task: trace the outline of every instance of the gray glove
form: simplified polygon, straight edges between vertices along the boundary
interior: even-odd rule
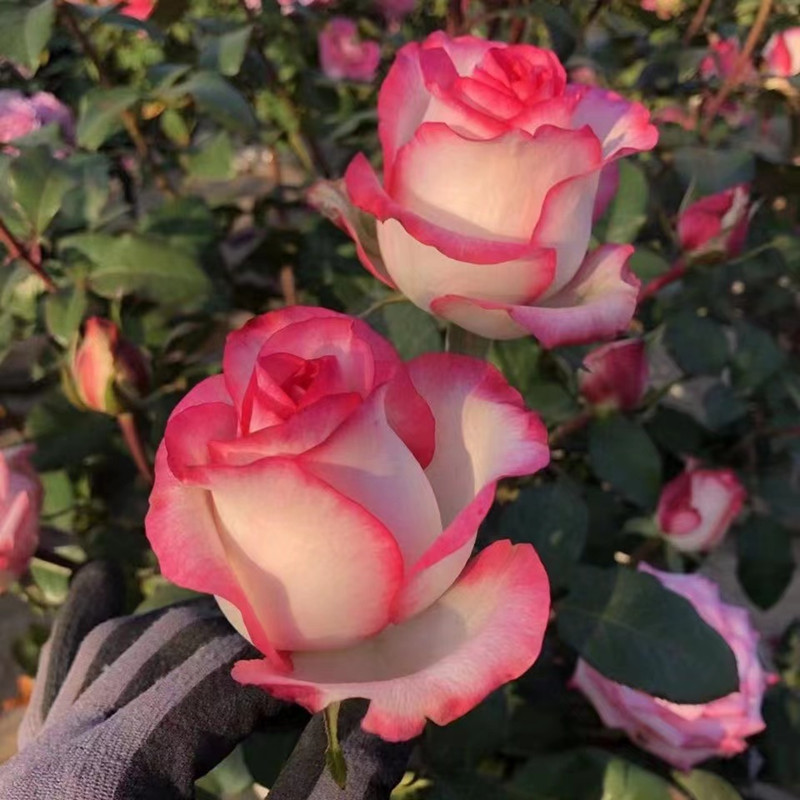
[[[216,765],[253,731],[296,723],[302,710],[276,700],[255,687],[239,686],[229,675],[235,661],[258,656],[251,646],[231,629],[212,600],[198,600],[139,616],[113,618],[122,607],[122,581],[108,565],[95,562],[81,569],[74,578],[69,597],[44,648],[33,696],[20,732],[20,753],[0,769],[0,796],[5,800],[183,800],[194,796],[194,781]],[[344,705],[340,717],[340,739],[348,764],[347,789],[341,791],[324,768],[325,733],[320,715],[312,718],[270,794],[270,800],[385,800],[402,776],[411,744],[392,745],[361,731],[359,723],[365,707],[359,702]]]

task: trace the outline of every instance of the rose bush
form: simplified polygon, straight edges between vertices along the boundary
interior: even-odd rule
[[[504,339],[532,334],[547,346],[588,341],[613,335],[627,326],[635,308],[638,283],[625,266],[632,249],[626,245],[600,247],[586,256],[600,172],[617,158],[653,147],[658,136],[646,109],[609,91],[567,83],[563,67],[553,52],[526,45],[512,46],[471,37],[452,39],[439,32],[401,49],[380,90],[378,105],[379,132],[384,158],[382,186],[364,155],[357,155],[344,174],[348,203],[328,201],[328,211],[356,240],[361,261],[377,278],[401,290],[413,303],[482,336]]]
[[[430,354],[404,365],[390,345],[362,322],[324,309],[295,307],[258,317],[227,338],[222,374],[203,381],[182,400],[170,418],[156,461],[156,479],[145,527],[165,575],[178,584],[217,595],[228,618],[265,656],[264,660],[238,663],[233,676],[316,711],[347,697],[368,697],[372,702],[363,727],[390,740],[408,739],[422,732],[426,717],[443,724],[463,714],[498,686],[524,672],[538,655],[548,615],[549,595],[547,578],[532,546],[500,542],[487,549],[463,571],[500,477],[533,473],[548,463],[545,428],[494,368],[467,357]]]
[[[12,582],[24,572],[36,549],[39,539],[39,518],[42,502],[42,487],[39,479],[29,460],[32,450],[31,446],[20,446],[0,450],[0,593],[4,592]]]
[[[746,492],[732,469],[704,469],[695,464],[690,464],[688,468],[665,486],[660,497],[656,514],[658,525],[673,546],[680,550],[688,552],[707,551],[717,546],[740,511],[746,499]]]
[[[572,682],[591,702],[607,726],[623,730],[637,745],[684,771],[711,757],[731,757],[747,748],[746,738],[764,730],[760,708],[770,677],[759,661],[758,648],[759,635],[752,628],[746,610],[721,602],[717,585],[700,575],[684,575],[667,573],[648,568],[647,572],[654,575],[665,587],[689,600],[706,622],[725,638],[736,658],[740,682],[738,692],[702,705],[682,705],[645,694],[607,679],[582,660],[580,660]]]

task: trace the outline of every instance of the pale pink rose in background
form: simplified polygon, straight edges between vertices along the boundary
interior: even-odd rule
[[[49,124],[59,125],[64,141],[71,142],[74,137],[74,123],[71,111],[53,95],[47,92],[40,92],[27,96],[16,90],[0,90],[0,145],[5,145],[30,134]]]
[[[656,13],[659,18],[665,20],[677,15],[683,11],[684,5],[683,0],[641,0],[641,8],[647,11]]]
[[[493,501],[499,477],[534,473],[550,459],[543,425],[494,367],[480,360],[449,354],[426,354],[404,364],[390,344],[360,320],[320,308],[294,307],[257,317],[227,338],[222,374],[202,381],[174,409],[158,452],[146,529],[165,576],[179,585],[214,594],[231,623],[261,651],[265,659],[237,663],[233,677],[316,711],[344,698],[359,697],[372,701],[362,727],[389,740],[406,740],[421,733],[427,718],[443,725],[469,711],[491,691],[527,670],[538,656],[549,612],[548,577],[531,545],[492,544],[468,564],[480,524]]]
[[[604,406],[627,411],[635,409],[641,401],[647,388],[649,377],[649,368],[643,340],[627,339],[603,345],[589,353],[583,361],[584,370],[580,371],[578,376],[580,392],[591,405]]]
[[[605,166],[600,174],[597,193],[593,210],[592,220],[596,221],[603,216],[617,193],[620,181],[619,165],[619,161],[614,161]]]
[[[709,40],[709,53],[700,61],[700,74],[706,80],[715,78],[723,81],[732,75],[741,52],[740,44],[738,38],[734,37],[723,39],[716,35],[710,35]],[[740,81],[752,81],[756,76],[756,71],[752,61],[748,61],[744,67],[739,77]]]
[[[42,501],[42,488],[38,477],[29,460],[33,448],[29,446],[19,446],[0,450],[0,593],[4,592],[12,582],[23,574],[38,545],[39,531],[39,518]]]
[[[116,325],[107,319],[92,317],[86,321],[83,337],[76,341],[70,364],[71,385],[80,404],[92,410],[115,415],[120,413],[149,389],[149,370],[146,358],[139,349],[122,337]]]
[[[352,20],[342,17],[333,17],[319,33],[318,41],[320,62],[323,71],[328,78],[335,80],[371,81],[374,77],[380,60],[380,47],[377,42],[362,41],[359,36],[357,24]]]
[[[673,546],[681,551],[694,552],[711,550],[721,542],[746,500],[746,491],[733,471],[728,469],[702,469],[691,463],[687,469],[663,488],[657,509],[656,516],[659,527]]]
[[[532,334],[547,346],[606,338],[626,328],[635,310],[638,281],[627,269],[630,245],[607,245],[587,254],[600,171],[616,158],[653,147],[658,136],[646,109],[611,92],[567,83],[565,72],[554,53],[528,45],[510,45],[469,36],[453,39],[438,31],[420,43],[409,43],[400,50],[381,88],[378,103],[379,131],[383,152],[383,185],[362,153],[351,162],[345,176],[346,196],[337,185],[316,186],[308,199],[357,239],[359,257],[367,269],[420,307],[485,337],[507,339]]]
[[[773,34],[764,48],[762,55],[766,71],[770,74],[782,77],[789,77],[800,74],[800,27],[793,27]]]
[[[407,15],[413,11],[416,5],[416,0],[376,0],[376,4],[381,10],[385,18],[391,22],[396,22],[401,20]]]
[[[146,20],[152,13],[156,5],[156,0],[129,0],[123,4],[118,13],[125,16],[140,20]],[[117,5],[120,0],[68,0],[74,4],[79,5],[105,7]]]
[[[652,696],[609,680],[580,659],[572,683],[590,700],[606,726],[623,730],[638,746],[679,769],[686,770],[711,757],[730,757],[747,749],[746,738],[762,731],[765,726],[760,710],[764,693],[770,678],[760,663],[757,650],[759,637],[751,625],[745,609],[722,603],[716,583],[696,574],[672,574],[644,568],[666,587],[689,600],[703,620],[721,634],[735,655],[740,683],[738,691],[709,703],[693,705],[678,704]]]
[[[733,258],[743,250],[746,241],[752,210],[748,185],[741,184],[734,187],[703,198],[691,204],[678,216],[677,229],[680,244],[685,253],[694,256],[702,256],[719,253]]]

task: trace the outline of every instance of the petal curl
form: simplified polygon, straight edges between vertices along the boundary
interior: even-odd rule
[[[356,647],[327,652],[295,654],[293,674],[281,674],[266,661],[241,661],[234,667],[233,677],[241,683],[258,685],[278,697],[299,703],[314,712],[331,703],[353,697],[369,698],[371,704],[362,724],[363,729],[390,741],[404,741],[421,733],[427,718],[443,726],[469,711],[495,689],[525,672],[538,658],[549,613],[549,582],[539,559],[531,545],[515,545],[503,540],[487,548],[471,563],[453,587],[436,604],[414,618],[390,628]]]

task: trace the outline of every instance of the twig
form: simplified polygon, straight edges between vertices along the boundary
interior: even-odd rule
[[[717,114],[731,93],[738,85],[743,71],[747,65],[768,20],[772,6],[773,0],[762,0],[755,20],[744,45],[731,72],[724,81],[718,93],[713,97],[706,110],[705,117],[700,129],[700,134],[704,139],[708,134]]]
[[[685,261],[681,258],[666,272],[650,281],[640,290],[638,301],[640,303],[652,297],[664,287],[680,279],[686,274],[687,268]]]
[[[0,240],[6,248],[12,258],[19,258],[25,262],[30,268],[44,283],[48,292],[55,292],[57,288],[51,278],[45,271],[41,264],[40,260],[35,259],[27,249],[13,234],[2,219],[0,219]]]
[[[448,35],[453,36],[457,36],[463,34],[465,29],[465,22],[461,0],[448,0],[447,9],[447,21],[446,26]]]
[[[127,446],[135,464],[140,474],[148,484],[153,484],[153,473],[149,462],[145,454],[138,432],[133,414],[128,412],[118,415],[117,420]]]
[[[684,45],[688,44],[700,30],[704,22],[713,0],[702,0],[693,17],[685,33],[683,40]]]
[[[80,563],[66,558],[48,549],[40,547],[36,550],[34,558],[73,571],[80,567]]]

